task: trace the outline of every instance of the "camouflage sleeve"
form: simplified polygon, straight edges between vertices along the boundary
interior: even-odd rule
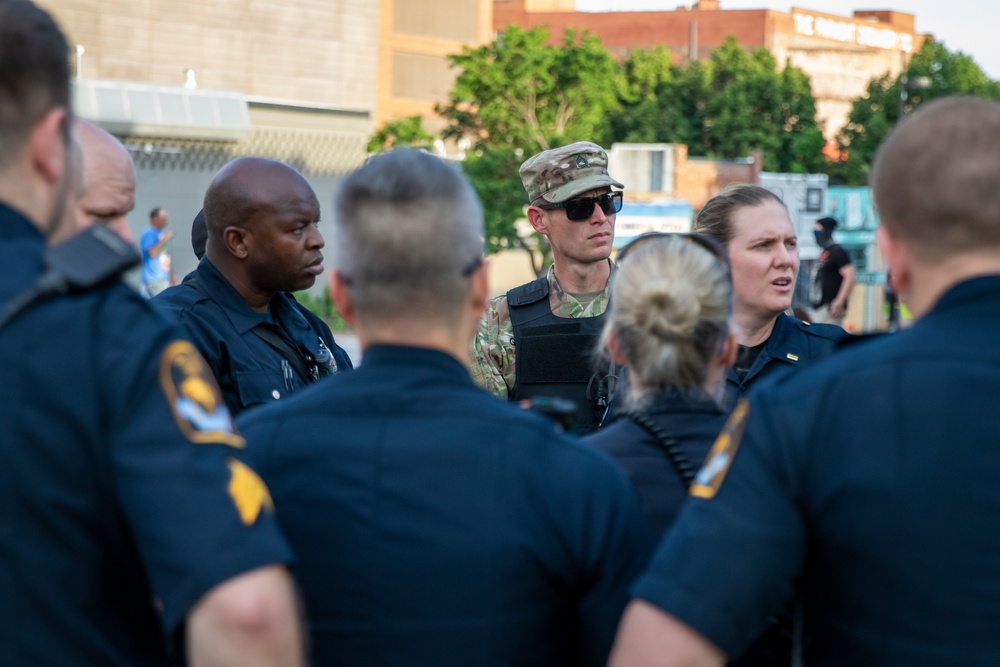
[[[481,321],[471,347],[471,376],[478,386],[491,392],[499,398],[506,400],[513,387],[515,373],[513,333],[506,296],[504,295],[491,299]]]

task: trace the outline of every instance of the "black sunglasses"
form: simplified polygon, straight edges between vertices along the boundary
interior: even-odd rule
[[[732,280],[731,263],[725,248],[711,237],[697,233],[676,233],[650,232],[639,236],[620,249],[616,256],[616,263],[620,265],[627,256],[638,248],[652,241],[674,238],[700,246],[712,254],[724,268],[731,284]]]
[[[595,197],[578,197],[560,203],[546,204],[541,204],[537,206],[544,210],[550,210],[564,208],[569,221],[587,221],[593,214],[595,205],[599,205],[605,215],[611,215],[621,211],[623,203],[623,191],[605,193]]]

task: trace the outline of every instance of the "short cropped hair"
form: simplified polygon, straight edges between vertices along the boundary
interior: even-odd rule
[[[396,315],[420,315],[444,320],[460,314],[468,297],[470,275],[478,266],[483,254],[484,223],[482,207],[466,176],[457,168],[432,155],[411,149],[398,149],[375,156],[341,183],[333,199],[332,265],[347,281],[358,314],[388,322]]]
[[[65,37],[51,15],[28,0],[0,0],[0,165],[5,165],[19,154],[29,135],[32,127],[52,109],[61,107],[71,110],[70,99],[68,45]],[[67,117],[64,127],[65,137],[69,139],[71,118]]]
[[[165,208],[162,206],[157,206],[150,210],[149,219],[152,220],[157,217],[161,214],[165,212]]]
[[[623,259],[613,282],[609,314],[602,338],[605,342],[612,331],[616,334],[620,351],[629,363],[631,373],[644,388],[659,390],[674,387],[689,389],[707,389],[709,368],[729,327],[731,295],[732,289],[727,269],[718,258],[700,245],[677,238],[666,237],[647,242]]]
[[[766,201],[775,201],[784,206],[785,204],[778,195],[760,186],[747,184],[735,184],[727,187],[707,202],[698,214],[694,227],[694,231],[710,237],[726,248],[735,235],[733,225],[734,213],[741,208],[760,206]]]
[[[1000,103],[969,97],[952,97],[924,104],[890,134],[877,151],[871,175],[873,198],[882,224],[894,235],[909,242],[913,252],[924,260],[935,261],[969,251],[1000,248]]]

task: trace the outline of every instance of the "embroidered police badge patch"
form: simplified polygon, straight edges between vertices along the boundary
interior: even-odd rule
[[[690,495],[701,498],[708,499],[714,497],[721,485],[737,452],[745,430],[748,413],[748,403],[746,399],[741,399],[714,444],[690,489]]]
[[[243,523],[248,526],[254,523],[262,510],[274,511],[273,501],[264,482],[250,467],[235,459],[229,458],[227,462],[231,472],[231,477],[228,490]]]
[[[221,444],[239,448],[245,447],[245,440],[236,433],[231,415],[223,400],[217,384],[206,363],[190,342],[178,340],[168,345],[161,358],[160,377],[162,387],[176,421],[181,431],[191,442]]]

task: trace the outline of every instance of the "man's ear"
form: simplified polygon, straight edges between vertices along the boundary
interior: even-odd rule
[[[879,226],[876,230],[876,237],[880,251],[891,273],[891,282],[890,286],[895,293],[901,297],[908,292],[912,279],[912,261],[905,245],[884,226]]]
[[[338,312],[349,325],[356,328],[356,315],[346,282],[343,277],[338,271],[334,271],[331,275],[330,281],[331,293],[331,298]]]
[[[471,276],[470,306],[474,312],[477,320],[481,318],[489,299],[489,260],[484,258],[479,266]]]
[[[529,206],[527,210],[527,216],[530,223],[535,231],[547,237],[548,235],[547,223],[548,221],[544,211],[536,206]]]
[[[64,130],[65,125],[70,122],[68,108],[56,107],[47,112],[40,121],[34,125],[29,135],[28,150],[33,168],[50,184],[57,183],[67,177],[66,170],[72,166],[67,157],[67,151],[72,150]]]
[[[239,259],[246,259],[250,253],[250,246],[252,242],[251,236],[247,230],[243,228],[234,226],[228,226],[223,233],[223,245],[228,253]]]

